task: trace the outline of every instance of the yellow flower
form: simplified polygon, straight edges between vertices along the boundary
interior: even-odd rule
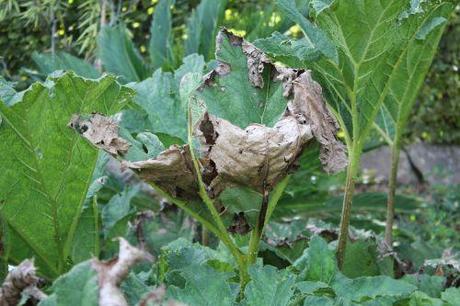
[[[344,138],[345,136],[345,134],[343,130],[339,130],[337,134],[337,137],[340,138]]]
[[[268,25],[271,27],[273,27],[278,24],[281,20],[281,16],[277,13],[273,13],[270,17]]]
[[[230,9],[226,9],[225,12],[225,20],[231,20],[232,18],[232,10]]]
[[[229,33],[230,32],[236,35],[243,37],[247,34],[245,30],[239,30],[233,29],[229,29]]]
[[[295,25],[289,28],[289,32],[294,36],[297,37],[301,32],[301,30],[299,26],[297,25]]]

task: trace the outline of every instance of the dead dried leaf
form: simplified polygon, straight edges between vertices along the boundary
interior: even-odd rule
[[[255,87],[264,87],[264,80],[262,74],[267,65],[272,65],[272,79],[283,83],[283,95],[288,101],[284,116],[272,127],[256,124],[252,124],[243,129],[226,120],[214,116],[201,109],[193,122],[194,134],[200,142],[201,175],[211,197],[217,197],[225,188],[236,185],[248,186],[255,190],[262,192],[265,188],[270,189],[288,174],[308,143],[315,138],[321,145],[320,159],[325,170],[330,173],[342,170],[347,165],[346,148],[336,137],[338,124],[324,102],[320,85],[313,80],[310,71],[297,70],[276,65],[262,52],[251,44],[223,29],[217,37],[217,50],[221,48],[224,38],[233,46],[241,49],[247,58],[248,72],[248,81]],[[192,198],[197,196],[198,187],[189,149],[187,145],[182,147],[172,146],[154,158],[148,160],[133,162],[124,161],[124,165],[136,171],[142,179],[153,182],[171,194],[183,198]],[[95,145],[114,155],[122,154],[128,150],[128,142],[118,136],[116,123],[99,115],[94,115],[90,120],[82,121],[78,116],[73,122],[74,128],[85,126],[86,130],[80,133]],[[224,76],[231,72],[231,65],[222,62],[204,78],[200,90],[211,85],[217,77]]]
[[[196,195],[197,185],[193,169],[194,169],[189,150],[187,145],[180,147],[174,144],[155,158],[144,161],[132,162],[125,161],[123,164],[128,167],[134,170],[143,180],[153,182],[164,189],[172,195],[180,197],[195,197]]]
[[[124,279],[129,274],[129,269],[137,263],[143,260],[152,260],[152,256],[145,252],[132,246],[124,239],[120,237],[119,257],[106,262],[99,261],[98,259],[93,259],[92,266],[98,273],[99,289],[99,305],[110,306],[129,306],[119,286]]]
[[[324,170],[329,173],[335,173],[344,169],[347,165],[347,161],[346,150],[344,144],[336,138],[336,134],[339,128],[338,123],[330,112],[325,103],[322,96],[322,89],[320,85],[312,79],[310,71],[304,71],[296,79],[292,80],[293,99],[288,105],[289,112],[302,122],[304,121],[311,126],[313,133],[321,148],[320,157]],[[288,79],[292,79],[292,74],[288,73]]]
[[[36,275],[36,269],[32,260],[24,260],[24,261],[10,272],[9,272],[2,285],[0,291],[0,306],[16,306],[20,300],[23,292],[27,292],[29,296],[33,298],[37,301],[43,300],[47,296],[36,287],[40,279]]]
[[[272,187],[284,177],[301,152],[305,144],[313,138],[309,125],[301,124],[293,117],[286,117],[281,120],[272,128],[257,124],[252,125],[243,130],[227,121],[205,114],[197,132],[201,144],[204,168],[216,175],[209,181],[209,191],[211,195],[216,196],[227,187],[237,185],[249,186],[258,191],[262,191],[265,182],[267,186]]]

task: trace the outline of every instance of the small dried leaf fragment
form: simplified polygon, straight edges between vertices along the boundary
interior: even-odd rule
[[[95,114],[87,118],[77,115],[73,115],[69,124],[70,127],[74,129],[90,142],[99,148],[113,155],[126,154],[129,148],[129,143],[118,135],[118,125],[114,119],[97,114]]]
[[[251,228],[248,222],[244,213],[245,212],[240,212],[236,214],[234,214],[232,223],[227,230],[231,233],[242,235],[244,235],[248,233],[251,229]]]
[[[99,287],[99,305],[110,306],[128,306],[128,303],[121,290],[119,287],[121,283],[128,274],[129,273],[129,269],[137,263],[143,260],[152,260],[152,256],[145,252],[132,246],[124,239],[120,237],[119,257],[106,262],[102,262],[97,259],[93,259],[92,266],[98,273]]]
[[[24,260],[21,264],[9,272],[2,285],[0,291],[0,306],[16,306],[21,299],[22,293],[24,292],[37,301],[44,299],[47,296],[36,287],[40,279],[36,275],[36,269],[32,260]]]
[[[264,64],[271,63],[268,57],[261,51],[253,45],[245,41],[243,41],[242,45],[242,49],[244,53],[247,57],[247,63],[249,75],[248,76],[250,81],[252,85],[256,87],[262,88],[264,87],[264,83],[262,74],[264,69]]]

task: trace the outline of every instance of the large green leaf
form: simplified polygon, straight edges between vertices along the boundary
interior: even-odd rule
[[[249,80],[249,74],[247,58],[243,51],[241,38],[234,36],[226,31],[220,31],[218,38],[218,48],[216,54],[216,58],[221,64],[222,73],[216,72],[209,76],[213,79],[208,80],[202,88],[197,91],[197,96],[204,101],[210,113],[219,117],[225,119],[238,126],[244,128],[253,123],[260,123],[269,126],[274,125],[285,111],[287,100],[283,95],[282,83],[272,79],[272,72],[273,66],[269,65],[266,66],[263,73],[263,88],[255,87]]]
[[[155,133],[162,133],[177,137],[185,141],[187,133],[186,114],[186,110],[178,98],[176,85],[172,73],[157,70],[151,77],[139,83],[132,84],[131,87],[137,92],[135,102],[141,106],[145,110],[148,115],[151,130]]]
[[[304,301],[304,302],[303,306],[314,306],[319,305],[328,306],[332,306],[336,305],[336,304],[333,299],[330,298],[325,296],[307,296]]]
[[[96,198],[91,197],[87,200],[83,207],[79,221],[77,226],[75,238],[73,242],[71,253],[71,257],[74,264],[87,260],[90,256],[94,256],[98,257],[100,252],[100,216]]]
[[[390,0],[368,1],[337,1],[334,6],[324,10],[317,16],[317,22],[321,28],[327,32],[339,48],[339,60],[338,64],[325,59],[315,64],[314,68],[323,80],[323,85],[328,96],[328,100],[340,116],[346,132],[351,137],[357,140],[367,131],[372,122],[388,91],[388,81],[395,66],[400,64],[397,57],[402,51],[403,46],[398,33],[401,27],[398,17],[408,5],[408,1]]]
[[[258,266],[253,266],[248,270],[252,280],[247,285],[245,289],[245,301],[247,305],[256,306],[280,306],[289,305],[289,301],[294,292],[294,275],[290,274],[287,270],[280,271],[274,267],[270,266],[266,266],[262,267]]]
[[[390,143],[398,141],[402,134],[403,130],[407,123],[410,112],[436,52],[438,44],[450,14],[452,13],[454,6],[447,1],[443,2],[432,2],[413,13],[414,17],[406,17],[412,19],[408,21],[403,20],[403,25],[400,30],[399,35],[403,37],[410,37],[405,43],[405,49],[400,58],[400,63],[394,70],[391,78],[389,82],[389,89],[376,120],[378,126],[377,130],[384,134],[384,139],[391,139]]]
[[[344,300],[358,302],[369,299],[374,299],[378,297],[405,297],[415,291],[416,287],[410,284],[400,280],[396,280],[386,276],[363,277],[352,279],[345,278],[339,274],[336,278],[332,286],[337,296]]]
[[[196,9],[192,13],[187,24],[187,37],[185,41],[185,55],[195,53],[203,54],[206,60],[212,59],[215,46],[215,39],[218,29],[218,25],[223,16],[222,16],[228,0],[202,0]]]
[[[448,302],[449,305],[455,305],[460,304],[460,289],[458,288],[447,288],[441,295],[443,300],[447,302]]]
[[[197,81],[200,81],[201,75],[203,72],[205,68],[205,64],[204,57],[201,55],[196,54],[192,54],[187,56],[182,59],[183,62],[181,66],[175,70],[174,75],[175,78],[178,85],[180,85],[183,77],[188,73],[195,73],[200,75],[200,76]]]
[[[332,42],[322,30],[315,27],[308,19],[303,16],[301,12],[297,9],[295,0],[278,0],[277,5],[289,19],[298,24],[302,30],[304,34],[304,38],[302,41],[307,47],[307,48],[313,50],[310,52],[319,52],[334,62],[338,62],[338,56],[336,48]],[[323,6],[322,5],[321,9],[323,10],[327,7]]]
[[[48,277],[56,277],[67,269],[66,264],[69,258],[81,211],[96,163],[98,153],[81,137],[67,126],[73,114],[98,112],[111,114],[117,111],[133,96],[131,91],[120,86],[113,77],[106,77],[96,81],[92,81],[67,73],[56,79],[49,79],[45,85],[37,84],[25,93],[22,101],[9,108],[0,103],[0,115],[3,120],[0,130],[0,148],[2,155],[0,162],[1,175],[0,180],[0,216],[7,225],[6,254],[12,263],[17,263],[26,258],[34,256],[42,274]]]
[[[151,63],[154,69],[164,67],[166,68],[174,66],[174,61],[172,49],[172,20],[170,7],[174,4],[175,0],[160,0],[158,4],[156,5],[150,30],[150,35],[149,50]]]
[[[98,78],[100,74],[91,64],[68,53],[64,52],[58,52],[55,54],[33,52],[32,58],[41,73],[45,76],[57,70],[74,71],[78,75],[89,78]]]
[[[328,246],[327,242],[319,236],[314,236],[310,239],[309,248],[305,250],[303,255],[294,263],[295,268],[301,271],[299,277],[301,280],[314,281],[319,281],[328,284],[332,282],[335,277],[337,270],[336,259],[333,251]]]
[[[188,73],[197,73],[199,80],[204,68],[204,62],[203,57],[194,54],[185,57],[183,65],[178,68],[174,74],[167,72],[163,72],[158,68],[151,77],[139,83],[129,84],[136,92],[135,102],[144,109],[148,116],[151,132],[165,134],[181,139],[184,143],[187,139],[186,104],[180,98],[179,88],[182,77]]]
[[[0,77],[0,100],[8,106],[12,105],[22,100],[22,95],[23,97],[24,92],[18,92],[14,89],[14,85],[13,83],[6,80],[1,76]],[[1,117],[0,119],[0,125],[1,123]]]
[[[160,259],[160,271],[166,274],[166,282],[169,286],[168,291],[168,296],[189,305],[233,305],[237,293],[235,284],[232,285],[230,279],[235,273],[226,271],[233,269],[228,262],[229,260],[224,253],[212,249],[198,244],[194,244],[182,238],[181,238],[164,247]],[[210,266],[229,266],[231,269],[225,269],[225,272],[219,272]]]
[[[133,187],[129,186],[120,193],[116,195],[106,204],[104,206],[101,212],[101,216],[103,231],[106,237],[110,234],[111,230],[117,225],[117,223],[121,222],[126,232],[126,228],[128,223],[127,217],[135,213],[134,207],[132,206],[131,202],[138,192],[138,186]]]
[[[87,261],[73,267],[71,271],[57,279],[52,286],[53,294],[49,297],[41,302],[39,305],[72,306],[94,306],[98,305],[99,290],[97,273],[91,266],[91,262]]]
[[[189,305],[195,305],[212,306],[216,305],[229,306],[233,305],[236,298],[237,292],[230,284],[229,279],[235,274],[226,272],[219,272],[208,266],[204,265],[198,265],[194,264],[185,268],[180,271],[181,276],[185,279],[186,283],[183,289],[175,286],[170,286],[168,289],[168,295],[169,297]]]
[[[256,40],[254,43],[257,47],[263,50],[270,56],[278,60],[291,67],[306,67],[310,61],[316,60],[319,56],[319,51],[310,45],[306,39],[304,38],[297,40],[293,40],[289,37],[277,32],[273,32],[270,37]]]
[[[368,239],[364,240],[357,240],[349,243],[346,249],[344,263],[341,272],[348,277],[353,278],[364,276],[372,276],[382,274],[385,267],[389,266],[389,270],[393,270],[393,257],[381,257],[378,251],[377,242],[373,239]]]
[[[419,290],[425,293],[434,298],[439,298],[444,287],[446,281],[445,277],[436,275],[420,274],[407,274],[401,279],[418,287]]]
[[[343,196],[335,196],[331,197],[327,195],[317,198],[316,199],[313,193],[309,198],[299,197],[299,198],[287,196],[280,202],[278,215],[281,216],[284,214],[297,214],[302,213],[312,216],[320,214],[340,212],[343,199]],[[353,196],[353,212],[364,212],[368,211],[377,212],[386,212],[386,206],[387,194],[380,192],[365,192]],[[418,209],[423,208],[423,203],[420,198],[409,195],[396,195],[395,200],[397,212],[414,213]]]
[[[98,37],[98,54],[105,69],[109,72],[120,76],[123,82],[141,81],[148,77],[150,71],[144,62],[138,51],[129,37],[126,28],[123,24],[111,27],[107,26],[103,27]]]
[[[255,43],[275,59],[314,70],[315,76],[322,85],[328,101],[335,111],[344,130],[347,142],[354,141],[358,150],[362,148],[364,141],[382,104],[389,99],[404,99],[412,100],[418,89],[417,85],[423,80],[423,74],[430,61],[442,28],[442,22],[452,8],[450,2],[431,2],[423,6],[419,3],[416,9],[412,8],[408,0],[383,0],[373,1],[357,0],[315,1],[311,5],[315,14],[314,25],[307,21],[296,9],[291,0],[279,0],[278,4],[291,20],[299,24],[304,31],[307,38],[316,35],[322,31],[337,46],[338,62],[330,56],[324,56],[318,61],[308,61],[308,53],[299,48],[299,44],[292,41],[276,47],[284,38],[276,36]],[[280,48],[291,50],[284,55],[279,52]],[[312,49],[311,45],[306,41],[305,46]],[[308,33],[305,29],[309,29],[312,33]],[[307,57],[302,59],[302,55]]]

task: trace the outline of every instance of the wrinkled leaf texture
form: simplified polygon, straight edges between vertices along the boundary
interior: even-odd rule
[[[52,279],[65,271],[68,263],[82,208],[96,163],[98,153],[76,133],[66,126],[72,114],[82,112],[89,113],[93,112],[114,113],[122,108],[129,100],[132,94],[131,90],[121,87],[113,77],[108,76],[96,81],[86,80],[69,72],[56,79],[49,78],[45,84],[35,83],[24,95],[23,100],[9,107],[0,102],[0,116],[4,119],[0,129],[0,150],[2,154],[0,161],[1,176],[0,181],[0,215],[6,227],[5,255],[13,263],[17,263],[26,258],[35,257],[41,274]]]
[[[359,146],[363,145],[362,139],[367,135],[384,101],[388,107],[392,107],[390,100],[407,99],[416,94],[417,86],[423,78],[423,72],[431,60],[434,45],[438,39],[442,28],[439,24],[439,18],[447,17],[453,6],[449,1],[432,2],[419,14],[404,14],[410,7],[410,1],[390,0],[367,1],[359,0],[338,0],[333,3],[326,1],[322,4],[316,0],[312,8],[315,16],[314,25],[308,22],[303,16],[298,14],[293,1],[279,0],[278,4],[282,10],[292,12],[287,16],[300,25],[308,37],[313,35],[306,33],[306,27],[314,26],[336,45],[338,56],[338,62],[332,57],[323,56],[316,62],[306,62],[300,58],[293,58],[297,66],[312,69],[322,85],[328,101],[333,108],[346,135],[347,141],[356,140]],[[278,57],[276,52],[270,52],[279,38],[275,37],[266,39],[256,44],[274,58],[283,61],[282,56]],[[326,50],[319,50],[317,45],[309,45],[312,53]],[[408,111],[404,108],[400,114],[406,116]],[[292,47],[290,53],[298,54]]]
[[[437,2],[433,1],[426,5],[422,12],[414,13],[411,21],[407,21],[401,29],[399,34],[403,37],[411,37],[406,43],[406,48],[403,54],[401,54],[400,64],[395,69],[389,82],[390,89],[387,95],[376,119],[379,131],[384,134],[386,139],[390,139],[394,141],[395,137],[401,137],[402,132],[408,120],[409,115],[423,81],[427,73],[437,49],[438,44],[448,19],[454,8],[453,4],[447,1],[443,2]]]

